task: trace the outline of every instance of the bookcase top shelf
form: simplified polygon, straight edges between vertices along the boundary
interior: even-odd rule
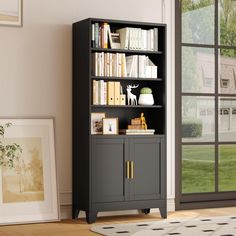
[[[145,22],[131,21],[118,20],[108,19],[93,18],[89,18],[84,20],[88,20],[92,23],[98,22],[101,23],[106,22],[110,24],[118,25],[122,26],[123,25],[126,27],[132,26],[137,27],[166,27],[166,24],[160,23]]]
[[[101,135],[97,134],[95,135],[91,134],[92,138],[97,139],[102,138],[102,139],[106,138],[110,139],[111,138],[135,138],[133,137],[138,138],[145,138],[143,137],[147,138],[160,137],[165,137],[165,135],[164,134],[160,134],[144,135],[129,135],[131,134],[127,135],[123,134],[115,135],[107,135],[99,134]]]
[[[159,108],[163,108],[163,105],[91,105],[92,108],[156,108],[154,109]]]
[[[131,80],[134,81],[144,81],[142,82],[149,81],[157,81],[155,82],[159,81],[159,82],[164,80],[161,78],[151,78],[135,77],[110,77],[106,76],[108,77],[102,76],[91,76],[92,79],[97,80],[112,80],[127,81]]]
[[[160,53],[160,55],[164,52],[159,51],[155,51],[143,50],[137,50],[123,49],[119,49],[103,48],[91,48],[91,51],[94,52],[103,52],[120,53],[136,54],[153,55],[159,55]]]

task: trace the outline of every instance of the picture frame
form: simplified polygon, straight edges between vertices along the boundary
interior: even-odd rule
[[[91,134],[103,134],[103,118],[105,118],[105,113],[99,112],[93,112],[95,113],[91,113]]]
[[[120,36],[120,34],[118,33],[113,33],[109,31],[108,34],[110,45],[112,50],[113,49],[121,49]]]
[[[103,118],[103,134],[106,135],[117,135],[119,130],[118,125],[118,118]]]
[[[54,118],[48,118],[38,119],[26,118],[20,119],[14,118],[10,119],[0,118],[0,144],[2,149],[11,146],[15,147],[12,157],[12,161],[1,153],[0,156],[0,224],[4,225],[9,224],[35,223],[44,222],[59,221],[59,205],[56,172],[54,134]]]
[[[23,12],[23,0],[0,0],[0,25],[7,26],[16,26],[20,27],[22,26]]]

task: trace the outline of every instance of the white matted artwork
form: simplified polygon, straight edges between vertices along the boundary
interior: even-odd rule
[[[118,118],[103,118],[103,134],[106,135],[117,135],[118,133]]]
[[[102,134],[103,132],[103,118],[105,118],[105,113],[94,112],[96,113],[91,113],[91,134]]]
[[[23,0],[0,0],[0,25],[18,26],[22,26],[22,14]]]
[[[53,119],[0,119],[0,148],[2,152],[0,152],[0,224],[12,224],[34,222],[59,221],[58,195],[56,176],[55,151],[54,142],[54,124]]]

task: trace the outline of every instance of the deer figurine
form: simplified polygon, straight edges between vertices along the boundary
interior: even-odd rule
[[[127,85],[127,90],[126,88],[127,92],[128,105],[137,105],[137,100],[136,95],[132,94],[131,91],[132,88],[136,88],[140,85],[134,86],[136,85],[131,86],[133,85]]]

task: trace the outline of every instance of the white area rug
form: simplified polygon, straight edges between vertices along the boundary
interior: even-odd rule
[[[172,220],[159,220],[151,222],[139,223],[122,224],[106,225],[92,227],[91,230],[92,231],[102,235],[109,236],[115,236],[119,235],[126,236],[162,236],[167,235],[202,236],[236,236],[236,216],[229,216],[225,217],[212,217],[196,218]]]

